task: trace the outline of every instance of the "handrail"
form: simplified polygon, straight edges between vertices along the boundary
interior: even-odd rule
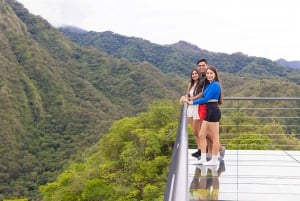
[[[180,121],[178,127],[176,140],[174,146],[172,155],[170,171],[169,172],[167,184],[165,192],[164,201],[188,201],[188,143],[187,120],[187,113],[186,115],[187,107],[187,103],[184,103],[181,110]]]

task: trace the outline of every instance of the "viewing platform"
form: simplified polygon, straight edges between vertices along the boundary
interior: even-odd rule
[[[186,113],[187,108],[187,104],[183,105],[179,122],[176,140],[174,145],[167,184],[165,191],[164,201],[198,201],[202,200],[245,201],[300,201],[300,98],[268,97],[230,97],[225,99],[225,104],[221,106],[222,118],[220,124],[220,143],[226,147],[225,157],[221,160],[217,166],[205,166],[197,164],[198,160],[190,155],[196,151],[195,137],[192,133],[188,133],[188,125]]]
[[[300,200],[300,151],[288,151],[266,150],[227,150],[224,159],[220,161],[218,166],[211,166],[195,165],[198,160],[190,155],[195,151],[195,149],[188,149],[188,181],[189,201],[209,200],[250,201],[293,201]],[[206,174],[208,176],[200,176]],[[215,176],[212,175],[213,171]]]

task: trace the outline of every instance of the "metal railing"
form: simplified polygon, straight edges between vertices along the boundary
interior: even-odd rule
[[[226,145],[227,149],[279,149],[300,150],[300,98],[272,97],[228,97],[224,99],[224,104],[220,106],[222,113],[222,118],[220,124],[220,138],[221,144]],[[188,133],[187,117],[186,116],[187,105],[185,103],[182,108],[180,120],[178,127],[177,136],[174,147],[165,195],[164,201],[188,201],[188,186],[187,182],[188,172],[187,173],[188,159],[187,152],[188,148],[195,148],[195,140],[193,134]],[[246,139],[242,138],[246,135]]]
[[[295,139],[300,139],[300,98],[287,98],[279,97],[281,98],[267,97],[228,97],[224,99],[224,104],[220,106],[222,113],[222,117],[220,123],[220,140],[221,144],[228,146],[229,149],[250,149],[259,150],[263,149],[274,150],[300,150],[300,146],[299,143],[290,143]],[[196,148],[195,137],[191,134],[189,137],[189,148]]]
[[[185,102],[182,107],[180,119],[178,127],[176,140],[174,144],[174,147],[172,155],[171,164],[166,188],[165,193],[164,201],[184,201],[188,200],[188,176],[187,178],[188,170],[188,148],[187,117],[186,112],[187,108],[187,104]]]

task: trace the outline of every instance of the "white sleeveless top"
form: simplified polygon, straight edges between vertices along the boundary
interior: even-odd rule
[[[189,92],[190,97],[193,97],[194,89],[195,87],[194,86],[192,87],[191,88]]]
[[[189,105],[187,111],[187,115],[188,117],[192,117],[194,119],[201,119],[199,118],[198,109],[198,105]],[[191,88],[189,92],[190,97],[193,97],[193,95],[195,87],[194,86],[192,87]]]

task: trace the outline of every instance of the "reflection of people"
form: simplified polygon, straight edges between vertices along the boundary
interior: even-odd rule
[[[219,137],[219,121],[221,118],[221,113],[220,109],[218,105],[222,103],[222,95],[220,82],[219,75],[216,68],[212,66],[208,66],[206,73],[206,81],[205,88],[203,92],[203,97],[197,99],[193,101],[187,99],[183,100],[194,105],[206,103],[206,115],[205,119],[202,124],[198,137],[199,142],[201,149],[201,154],[202,156],[198,164],[209,165],[217,165],[220,146]],[[213,143],[212,146],[212,159],[208,163],[206,158],[207,154],[206,147],[207,149],[207,142],[206,137],[208,136],[211,138]]]
[[[209,166],[211,167],[203,166],[196,166],[195,173],[189,189],[189,200],[191,201],[214,200],[218,200],[219,194],[219,188],[220,186],[219,181],[219,177],[223,171],[224,173],[225,171],[225,164],[224,160],[220,160],[219,166]]]

